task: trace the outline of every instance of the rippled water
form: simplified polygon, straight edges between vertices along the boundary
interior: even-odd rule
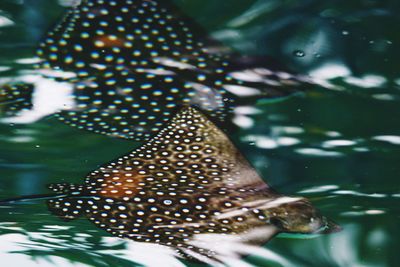
[[[398,70],[400,37],[394,25],[399,25],[397,1],[338,1],[333,4],[319,1],[217,1],[184,0],[176,2],[217,38],[243,53],[275,58],[276,64],[302,74],[309,74],[327,88],[316,88],[305,93],[276,101],[261,99],[253,106],[241,108],[236,123],[242,128],[232,133],[232,139],[270,185],[281,193],[307,197],[327,216],[333,219],[344,228],[339,234],[316,236],[280,235],[265,245],[265,249],[234,263],[261,266],[396,266],[400,260],[398,253],[400,186],[398,181],[400,150],[399,101],[400,77]],[[0,208],[0,255],[5,265],[46,266],[133,266],[137,264],[159,266],[198,266],[194,263],[179,261],[161,248],[141,246],[108,235],[85,220],[63,222],[49,213],[41,201]],[[45,193],[45,184],[61,181],[80,183],[88,171],[135,148],[138,143],[92,134],[66,126],[50,116],[37,122],[23,125],[15,124],[0,124],[0,198]],[[34,50],[41,37],[63,12],[63,7],[75,1],[21,1],[4,0],[0,4],[0,82],[6,81],[10,77],[28,75]]]

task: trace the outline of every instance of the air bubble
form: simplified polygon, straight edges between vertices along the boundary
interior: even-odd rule
[[[301,50],[295,50],[293,53],[294,56],[299,57],[303,57],[307,54],[303,51]]]

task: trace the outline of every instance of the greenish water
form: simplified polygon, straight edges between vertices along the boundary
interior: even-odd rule
[[[231,135],[233,140],[268,183],[281,193],[305,196],[327,216],[341,225],[344,229],[340,233],[320,236],[278,236],[265,245],[266,251],[274,252],[268,260],[252,255],[242,260],[256,266],[284,266],[290,263],[295,266],[397,266],[399,261],[400,185],[398,181],[400,152],[399,100],[400,76],[398,68],[400,35],[394,25],[399,25],[398,13],[400,9],[398,1],[246,1],[182,0],[177,3],[217,38],[242,53],[274,57],[285,67],[302,74],[311,74],[329,84],[334,90],[320,88],[279,101],[259,100],[255,106],[259,112],[246,115],[246,126]],[[0,198],[42,193],[46,193],[45,184],[62,181],[80,183],[87,173],[100,165],[137,147],[138,143],[97,135],[68,127],[51,116],[37,122],[25,125],[0,124]],[[133,266],[146,262],[140,249],[132,247],[131,243],[110,236],[84,219],[65,223],[49,213],[41,201],[0,208],[0,254],[4,266],[72,266]],[[31,58],[41,37],[63,12],[63,7],[53,0],[12,1],[4,0],[0,4],[0,78],[10,77],[32,67],[28,64],[21,64],[21,59]],[[180,266],[171,259],[163,266]]]

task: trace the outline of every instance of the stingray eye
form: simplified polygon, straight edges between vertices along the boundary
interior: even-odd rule
[[[283,219],[274,217],[270,219],[270,223],[278,228],[278,229],[283,230],[287,230],[287,224]]]

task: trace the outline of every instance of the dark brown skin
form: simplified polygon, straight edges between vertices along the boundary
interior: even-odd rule
[[[31,108],[32,104],[30,101],[32,97],[33,89],[32,85],[23,83],[16,83],[12,84],[0,86],[0,117],[4,117],[13,116],[22,110]]]

